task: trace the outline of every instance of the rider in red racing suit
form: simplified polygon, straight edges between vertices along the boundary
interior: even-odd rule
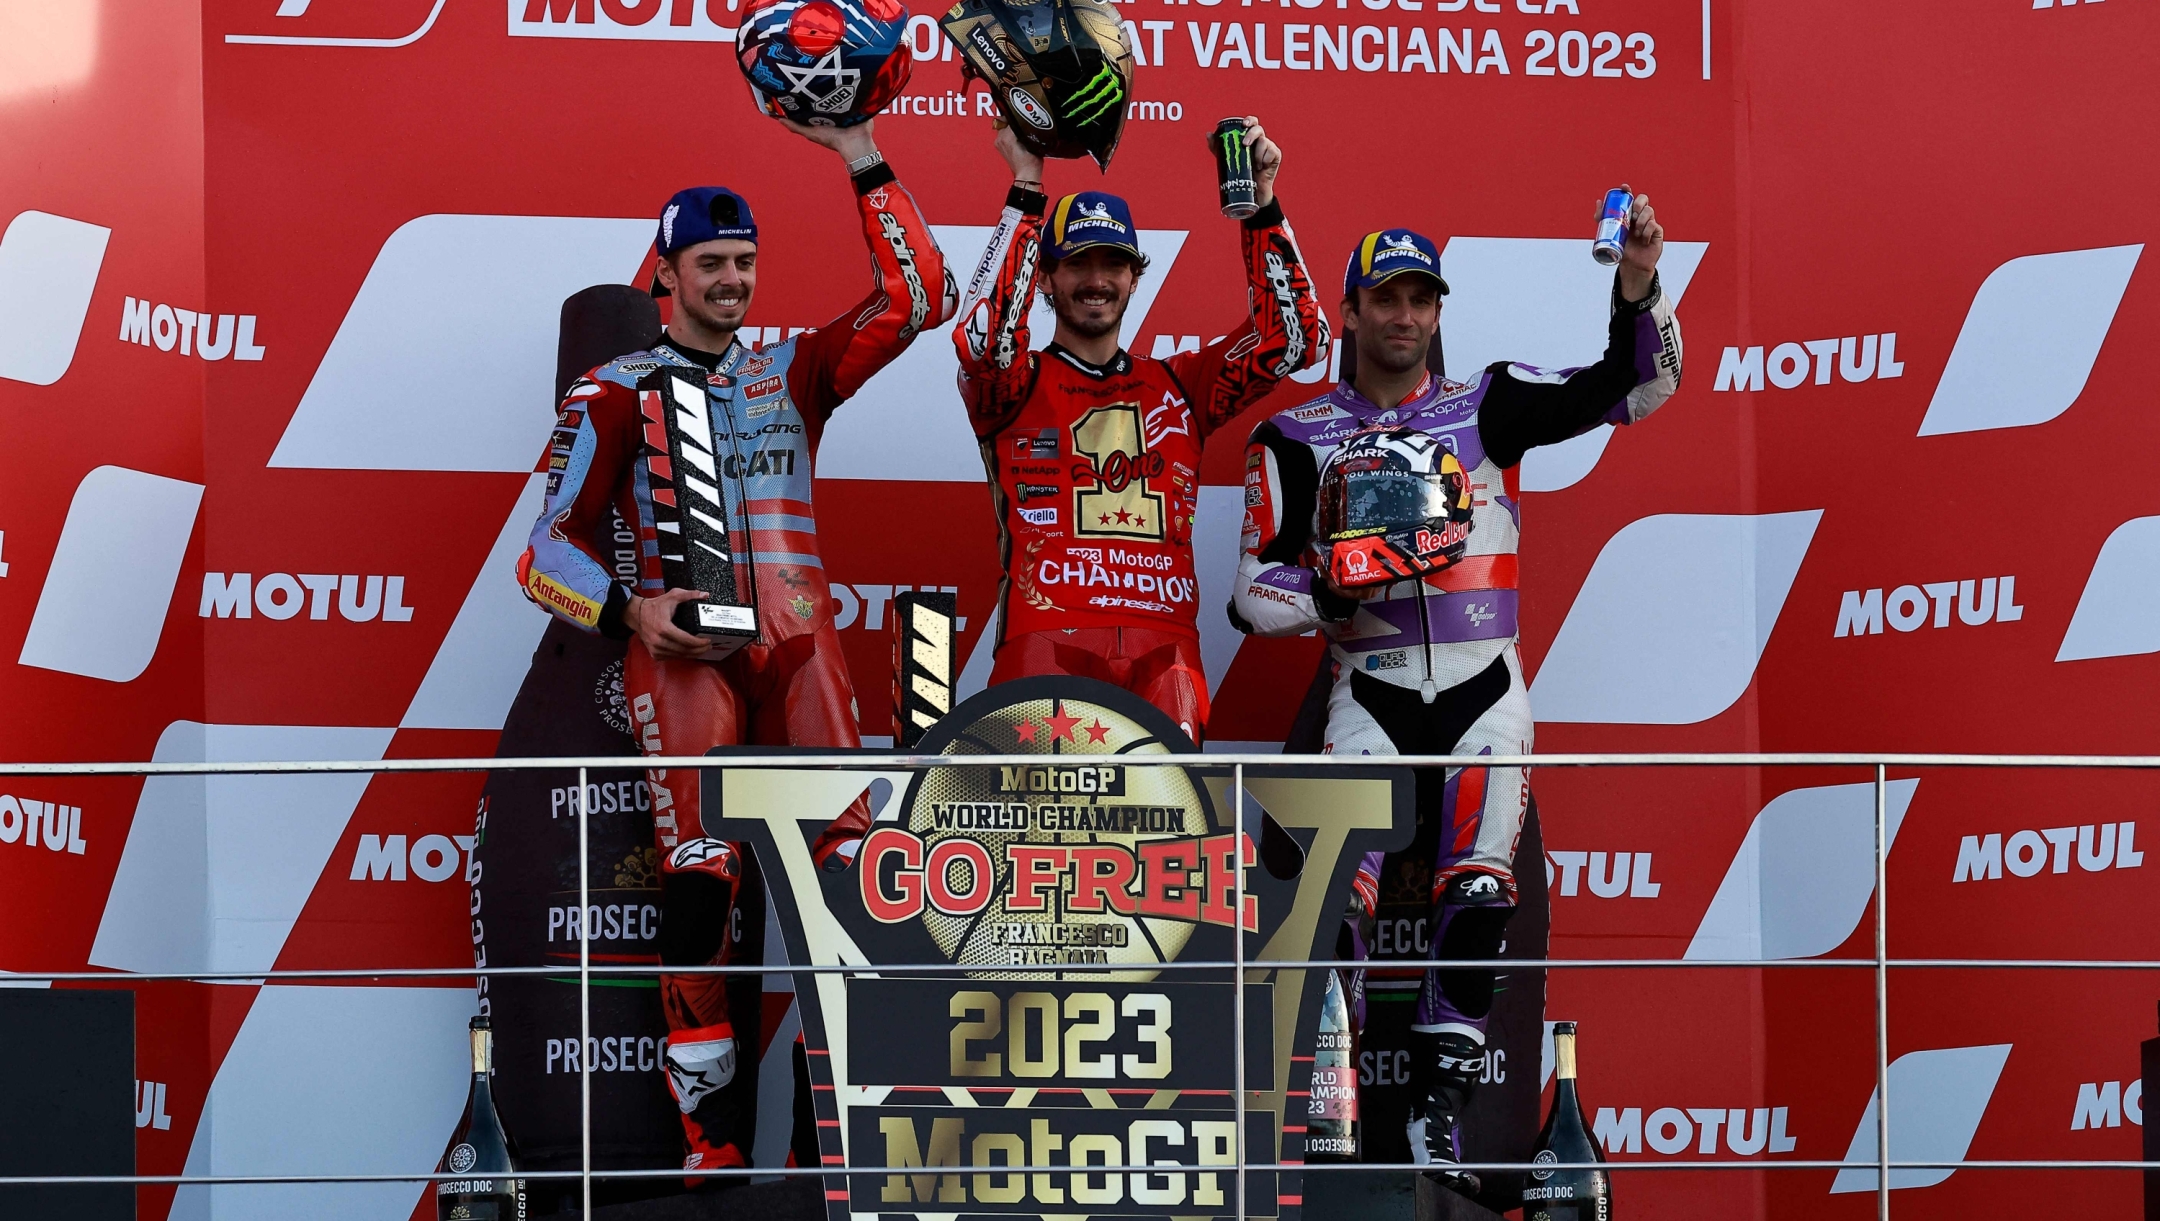
[[[1118,324],[1145,262],[1125,201],[1095,191],[1064,197],[1045,222],[1040,162],[1001,129],[997,145],[1016,175],[990,244],[968,290],[953,335],[960,357],[959,387],[988,470],[999,522],[1002,570],[993,683],[1040,674],[1081,674],[1123,687],[1161,708],[1197,743],[1205,733],[1209,703],[1196,626],[1197,589],[1191,547],[1202,446],[1208,434],[1265,397],[1280,379],[1325,357],[1328,327],[1273,188],[1281,154],[1254,120],[1248,120],[1260,209],[1240,229],[1250,319],[1203,349],[1162,360],[1137,358],[1118,347]],[[1053,343],[1040,352],[1029,351],[1028,315],[1039,286],[1059,316]]]
[[[720,187],[679,192],[663,214],[657,246],[676,305],[669,331],[650,349],[595,368],[572,387],[561,405],[548,457],[549,492],[518,571],[532,600],[579,627],[629,639],[624,681],[640,744],[648,754],[693,755],[722,744],[858,747],[857,712],[837,635],[812,512],[812,459],[824,424],[835,409],[927,327],[949,318],[954,298],[929,226],[870,142],[871,123],[843,129],[797,129],[848,158],[865,242],[876,274],[871,293],[824,327],[753,353],[734,334],[754,289],[756,231],[746,201]],[[760,637],[720,661],[704,660],[705,642],[668,623],[675,605],[698,594],[662,590],[653,499],[674,494],[644,447],[639,378],[663,364],[702,369],[717,426],[712,448],[745,493],[748,539],[735,521],[737,549],[754,555]],[[690,1168],[744,1165],[755,1106],[738,1084],[724,975],[662,975],[660,983],[670,1035],[664,1070],[683,1115]],[[666,966],[726,962],[729,921],[742,868],[737,846],[705,836],[701,826],[697,771],[649,770],[663,897],[660,956]],[[612,508],[639,532],[641,561],[636,572],[616,573],[592,542]],[[853,836],[838,823],[818,848]]]

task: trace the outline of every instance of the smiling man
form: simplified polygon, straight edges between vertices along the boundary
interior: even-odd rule
[[[673,318],[651,349],[600,365],[573,385],[561,405],[550,451],[547,496],[518,572],[531,600],[580,628],[629,641],[623,677],[637,737],[646,754],[695,755],[722,744],[858,747],[856,707],[835,629],[811,505],[813,453],[831,413],[923,331],[950,316],[954,299],[929,227],[872,142],[872,122],[844,128],[790,127],[845,159],[873,276],[871,292],[826,326],[753,353],[737,339],[758,284],[758,229],[746,199],[723,187],[686,188],[668,201],[658,221],[655,294],[673,297]],[[708,387],[709,449],[725,463],[748,519],[726,523],[754,559],[759,638],[718,659],[709,642],[670,621],[677,605],[706,595],[662,586],[654,502],[674,496],[667,454],[648,445],[637,382],[663,365],[689,370]],[[662,975],[661,992],[670,1033],[664,1068],[684,1120],[688,1169],[744,1165],[754,1107],[735,1078],[737,1055],[724,975]],[[660,952],[664,966],[724,963],[742,863],[737,846],[707,837],[701,829],[697,771],[648,771],[662,888]],[[612,510],[638,535],[635,564],[624,572],[595,543]],[[834,832],[819,851],[850,838]]]
[[[1071,674],[1107,681],[1144,698],[1169,715],[1197,743],[1205,734],[1209,703],[1195,616],[1198,590],[1191,549],[1202,445],[1209,434],[1264,397],[1281,379],[1325,357],[1328,327],[1274,190],[1282,153],[1254,118],[1246,119],[1259,209],[1239,230],[1249,318],[1202,350],[1161,360],[1134,357],[1120,347],[1120,323],[1148,264],[1126,201],[1097,191],[1066,196],[1045,216],[1041,161],[1001,128],[995,144],[1015,176],[997,227],[964,302],[954,338],[961,360],[959,385],[988,470],[999,524],[1003,577],[992,683],[1042,674]],[[1057,317],[1052,343],[1030,352],[1028,318],[1038,286]]]

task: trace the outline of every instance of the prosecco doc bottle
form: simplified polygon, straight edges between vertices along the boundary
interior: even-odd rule
[[[1606,1156],[1587,1123],[1577,1089],[1576,1023],[1560,1022],[1554,1025],[1555,1091],[1552,1106],[1536,1144],[1532,1163],[1565,1165],[1606,1162]],[[1602,1169],[1541,1169],[1532,1169],[1524,1195],[1525,1221],[1608,1221],[1612,1214],[1609,1173]]]
[[[472,1078],[467,1107],[438,1167],[438,1174],[459,1176],[436,1181],[437,1221],[521,1221],[527,1215],[524,1182],[515,1177],[514,1149],[498,1117],[491,1094],[491,1034],[489,1018],[477,1015],[470,1022]]]
[[[1348,1008],[1338,971],[1329,970],[1324,990],[1309,1095],[1304,1159],[1309,1162],[1347,1162],[1356,1160],[1358,1149],[1357,1119],[1358,1089]]]

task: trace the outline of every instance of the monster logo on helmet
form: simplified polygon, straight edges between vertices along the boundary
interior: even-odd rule
[[[963,75],[980,77],[991,85],[991,95],[1023,145],[1039,156],[1054,158],[1092,157],[1105,169],[1120,139],[1131,90],[1134,57],[1122,22],[1107,0],[959,0],[940,22],[964,60]]]

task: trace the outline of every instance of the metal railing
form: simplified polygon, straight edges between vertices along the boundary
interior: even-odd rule
[[[1704,753],[1372,756],[1233,754],[1120,755],[1121,765],[1191,767],[1232,773],[1233,825],[1243,828],[1247,768],[1358,766],[1465,767],[1865,767],[1873,771],[1873,956],[1866,958],[1753,959],[1565,958],[1509,959],[1388,959],[1389,968],[1492,969],[1497,960],[1509,968],[1608,969],[1867,969],[1873,977],[1876,1158],[1870,1161],[1803,1159],[1573,1163],[1463,1162],[1461,1170],[1512,1172],[1601,1168],[1614,1173],[1657,1170],[1863,1170],[1876,1175],[1877,1217],[1889,1218],[1892,1170],[2156,1170],[2160,1162],[2119,1159],[1963,1159],[1952,1161],[1900,1161],[1890,1158],[1888,982],[1891,969],[2160,970],[2160,960],[2096,959],[1890,958],[1887,939],[1888,770],[1932,768],[2160,769],[2160,756],[1708,752]],[[578,770],[579,910],[590,910],[589,772],[673,768],[885,770],[939,766],[1029,766],[1043,763],[1041,754],[948,756],[844,753],[777,756],[613,756],[258,762],[0,763],[0,776],[178,776]],[[1234,1162],[1205,1169],[1236,1173],[1236,1221],[1247,1221],[1247,1176],[1252,1172],[1419,1171],[1413,1163],[1294,1163],[1249,1161],[1245,1147],[1247,1090],[1245,989],[1249,972],[1339,968],[1339,959],[1247,959],[1242,935],[1234,934],[1228,961],[1166,961],[1146,965],[1148,972],[1230,971],[1233,987]],[[154,972],[120,971],[9,972],[5,978],[21,982],[256,982],[270,980],[405,979],[563,975],[562,966],[378,968]],[[952,963],[841,965],[594,966],[580,920],[578,971],[581,1051],[592,1045],[590,991],[595,977],[678,975],[947,975],[969,969]],[[700,1168],[703,1178],[773,1178],[921,1174],[1162,1174],[1165,1165],[1062,1164]],[[471,1177],[427,1171],[409,1174],[265,1175],[0,1175],[0,1185],[233,1185],[425,1182]],[[592,1212],[592,1181],[681,1178],[684,1168],[596,1169],[592,1166],[591,1056],[580,1054],[580,1167],[574,1171],[521,1171],[518,1177],[535,1182],[577,1180],[585,1216]],[[1059,972],[1112,973],[1136,970],[1132,963],[1058,963]],[[1235,853],[1234,911],[1242,911],[1246,894],[1244,853]]]

